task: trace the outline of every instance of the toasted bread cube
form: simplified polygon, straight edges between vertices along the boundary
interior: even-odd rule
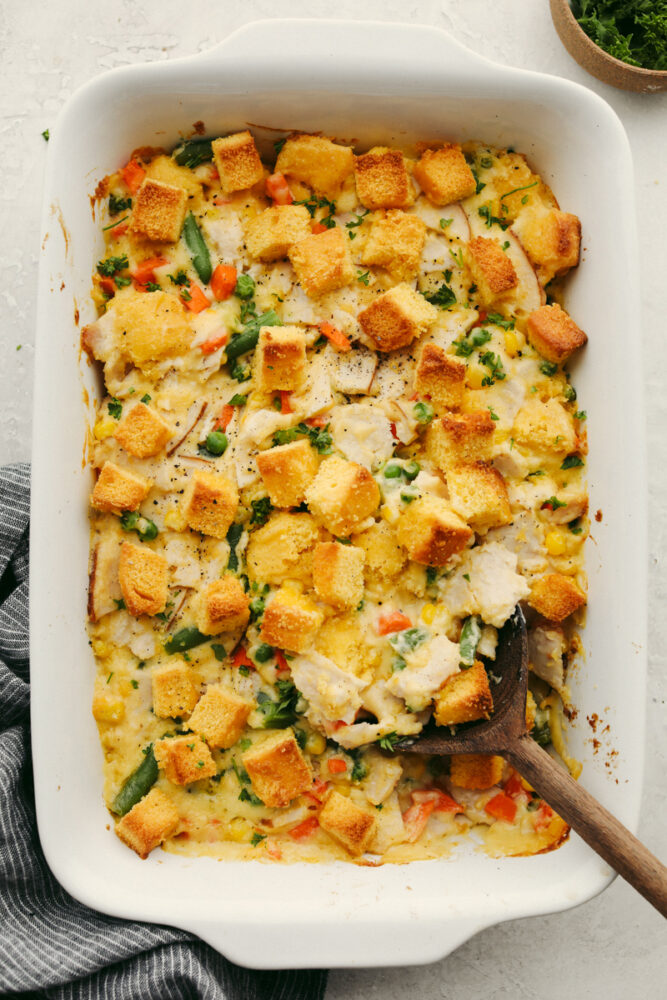
[[[522,243],[531,262],[535,267],[540,282],[545,285],[555,277],[564,274],[579,263],[581,235],[581,224],[578,216],[553,209],[545,213],[531,213],[521,225],[520,236]]]
[[[502,757],[495,755],[457,755],[452,756],[450,764],[450,778],[453,786],[474,790],[484,790],[492,787],[501,781],[503,772],[504,762]]]
[[[419,270],[426,232],[425,223],[417,216],[398,210],[391,210],[380,214],[373,220],[370,232],[362,252],[361,261],[364,266],[380,266],[386,268],[396,281],[408,281],[415,277]]]
[[[115,831],[120,839],[143,859],[147,858],[148,854],[174,832],[179,822],[179,811],[168,795],[158,789],[154,788],[116,823]]]
[[[199,698],[199,688],[192,671],[185,663],[175,663],[169,662],[155,668],[152,672],[152,685],[153,713],[159,718],[178,718],[189,715],[193,710]]]
[[[364,550],[365,556],[365,567],[367,575],[373,575],[385,579],[392,579],[402,570],[406,562],[406,556],[398,541],[394,528],[384,520],[375,523],[363,532],[354,536],[354,544]]]
[[[364,310],[357,317],[364,333],[371,339],[378,350],[386,352],[408,345],[417,337],[425,333],[438,317],[438,310],[407,284],[399,284],[379,296]]]
[[[151,489],[152,481],[119,466],[107,460],[102,467],[90,498],[90,503],[95,509],[108,513],[120,514],[126,511],[135,511],[145,499]]]
[[[207,585],[201,595],[197,619],[197,627],[204,635],[218,635],[224,632],[233,632],[244,628],[250,616],[249,599],[239,579],[229,574],[222,578],[213,581]]]
[[[227,194],[250,188],[263,179],[264,171],[253,137],[248,130],[217,139],[212,142],[214,161],[219,174],[222,191]]]
[[[283,445],[271,448],[258,454],[256,460],[259,471],[272,504],[277,507],[290,507],[297,506],[304,501],[306,489],[316,475],[318,468],[317,454],[306,438]]]
[[[363,571],[365,556],[364,549],[351,545],[344,545],[337,542],[320,542],[315,547],[313,561],[313,584],[318,597],[327,603],[339,608],[356,607],[362,598],[364,589],[364,580]]]
[[[545,404],[535,397],[528,400],[516,415],[512,433],[517,443],[541,452],[551,452],[557,454],[569,454],[577,448],[577,441],[572,417],[557,399],[551,398]]]
[[[292,245],[289,250],[289,258],[295,271],[299,282],[308,296],[316,297],[345,286],[356,277],[350,253],[349,242],[342,228],[336,226],[321,233],[312,234]]]
[[[287,806],[294,798],[309,790],[312,784],[312,772],[300,749],[292,729],[285,729],[256,744],[243,755],[243,763],[250,777],[253,789],[260,799],[269,807],[280,808]]]
[[[490,458],[495,425],[488,409],[461,414],[446,414],[441,418],[433,421],[428,430],[426,440],[426,448],[428,457],[437,468],[444,472],[453,465],[463,462],[485,461]]]
[[[506,486],[502,475],[493,467],[482,462],[458,464],[450,467],[447,472],[447,483],[450,495],[451,506],[476,532],[482,534],[491,528],[509,524],[512,517]]]
[[[467,261],[482,304],[489,306],[504,297],[518,285],[518,278],[512,262],[503,250],[498,240],[484,237],[477,237],[468,242],[467,253]]]
[[[220,539],[224,539],[231,524],[232,524],[239,500],[236,487],[225,475],[197,471],[193,475],[181,501],[187,525],[193,530]]]
[[[240,738],[249,715],[253,708],[252,703],[222,685],[209,685],[205,693],[199,700],[188,721],[188,727],[205,741],[211,749],[226,749],[232,747]]]
[[[354,170],[354,156],[351,147],[336,144],[327,138],[305,134],[288,137],[276,159],[275,171],[306,185],[313,190],[315,194],[334,201],[345,180]]]
[[[540,615],[553,622],[561,622],[586,603],[586,597],[572,577],[557,573],[552,573],[542,577],[533,583],[528,602]]]
[[[357,463],[348,461],[337,456],[332,456],[325,459],[320,466],[317,475],[306,491],[306,501],[312,513],[332,534],[345,538],[352,532],[370,515],[374,513],[380,503],[380,493],[377,485],[369,470]]]
[[[132,616],[153,615],[163,612],[167,601],[168,567],[167,559],[144,545],[140,546],[126,541],[121,546],[119,565],[119,581],[126,609]]]
[[[268,262],[286,258],[291,246],[311,234],[310,223],[310,216],[306,207],[301,205],[278,205],[266,209],[247,222],[245,228],[246,247],[251,256],[261,261]]]
[[[139,190],[134,202],[129,228],[131,233],[154,242],[167,243],[175,243],[179,239],[185,218],[188,198],[187,190],[146,177]]]
[[[286,584],[275,593],[267,605],[263,616],[260,634],[262,641],[274,646],[294,652],[303,652],[310,647],[322,623],[324,615],[315,603],[292,587]]]
[[[416,500],[403,510],[396,525],[397,538],[406,550],[411,559],[423,565],[444,566],[454,554],[463,550],[469,543],[473,536],[472,530],[457,514],[453,512],[445,500],[427,494]]]
[[[261,388],[268,392],[276,390],[293,390],[298,388],[303,381],[307,365],[305,332],[297,326],[282,326],[278,327],[261,327],[255,361]]]
[[[355,157],[355,178],[357,195],[359,200],[366,209],[396,208],[401,209],[409,207],[415,200],[415,191],[402,153],[398,150],[381,147],[375,147],[365,154]]]
[[[529,341],[538,353],[552,363],[561,364],[577,350],[587,343],[587,336],[558,304],[554,304],[540,307],[529,315],[526,322],[526,330]]]
[[[493,700],[486,671],[481,661],[476,661],[471,667],[449,676],[435,697],[434,704],[435,708],[434,717],[437,725],[446,726],[455,725],[489,717],[493,709]]]
[[[173,435],[173,428],[158,414],[142,402],[138,402],[129,412],[118,425],[114,436],[124,450],[133,456],[141,459],[151,457],[159,453]]]
[[[358,856],[367,850],[374,836],[377,823],[376,818],[366,810],[357,805],[349,798],[334,790],[328,795],[320,812],[319,819],[320,826],[346,848],[349,853]]]
[[[440,413],[444,410],[458,410],[463,402],[466,372],[466,365],[445,352],[442,348],[433,343],[426,343],[422,349],[415,372],[415,389],[418,395],[429,397],[436,411]]]
[[[281,583],[288,579],[297,580],[309,580],[312,566],[312,552],[321,535],[321,531],[316,521],[308,512],[278,513],[271,516],[265,524],[251,533],[246,554],[248,572],[251,579],[265,583]]]
[[[461,200],[475,194],[477,185],[471,170],[467,163],[459,145],[455,144],[445,144],[442,148],[435,150],[426,149],[414,169],[414,176],[431,202],[437,206],[444,206]]]
[[[208,746],[199,735],[190,733],[186,735],[160,739],[154,743],[154,755],[159,767],[163,770],[167,779],[174,784],[181,785],[189,784],[202,779],[212,777],[216,772],[216,765]]]
[[[113,301],[114,330],[119,347],[139,369],[151,368],[150,363],[185,353],[189,348],[193,334],[188,322],[185,308],[178,297],[166,292],[158,291],[148,294],[128,290],[121,299]]]

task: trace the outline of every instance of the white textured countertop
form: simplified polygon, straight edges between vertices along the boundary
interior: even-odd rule
[[[161,60],[206,49],[245,21],[283,16],[357,18],[417,22],[442,27],[467,46],[496,61],[567,77],[595,90],[611,104],[625,125],[634,154],[642,281],[642,331],[649,444],[650,608],[647,762],[640,835],[650,848],[666,859],[667,723],[664,706],[667,689],[667,572],[664,561],[667,550],[667,372],[663,337],[667,304],[665,233],[667,229],[667,95],[630,95],[598,83],[575,64],[562,47],[550,21],[547,0],[425,0],[421,3],[372,0],[363,5],[343,0],[335,7],[323,2],[248,0],[242,5],[213,4],[208,0],[135,4],[127,0],[110,4],[95,0],[61,0],[53,5],[32,3],[4,5],[0,28],[1,75],[0,102],[0,226],[3,237],[0,252],[0,463],[30,458],[33,343],[43,169],[46,147],[41,131],[52,126],[63,103],[75,89],[103,70],[128,63]],[[405,997],[504,1000],[509,997],[560,1000],[565,996],[611,1000],[659,995],[667,979],[667,939],[662,918],[619,879],[603,895],[572,912],[506,923],[483,932],[440,963],[420,968],[332,972],[327,1000],[398,1000]],[[629,350],[638,331],[628,331]],[[632,398],[618,404],[632,407]]]

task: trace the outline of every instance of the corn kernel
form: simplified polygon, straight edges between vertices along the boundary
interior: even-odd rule
[[[318,733],[313,732],[308,735],[305,744],[305,748],[308,753],[316,755],[323,753],[326,748],[326,740],[324,736]]]
[[[431,603],[426,603],[422,609],[420,617],[424,623],[429,625],[433,622],[435,615],[437,611],[437,607]]]
[[[249,842],[252,834],[252,826],[249,821],[241,817],[234,817],[228,825],[226,832],[226,839],[231,840],[238,843]]]
[[[519,348],[517,334],[512,330],[507,330],[504,335],[505,349],[510,357],[516,357]]]
[[[123,720],[125,713],[125,707],[123,701],[117,698],[112,698],[102,695],[94,697],[93,704],[93,716],[97,722],[103,722],[115,724]]]
[[[165,527],[175,531],[181,531],[185,529],[185,520],[180,510],[176,506],[167,512],[164,519]]]
[[[99,441],[104,440],[113,435],[117,426],[117,422],[113,419],[109,417],[98,420],[94,427],[94,435]]]
[[[113,646],[104,640],[92,640],[92,649],[95,655],[99,658],[107,658],[113,651]]]
[[[466,381],[469,387],[473,389],[477,389],[481,388],[483,379],[489,374],[488,370],[482,368],[478,365],[469,365],[466,374]]]
[[[388,505],[389,504],[384,504],[380,510],[382,517],[390,524],[394,524],[398,519],[398,514],[396,510]]]
[[[566,544],[561,532],[555,531],[551,531],[546,535],[545,542],[545,546],[550,555],[556,556],[563,555],[566,550]]]

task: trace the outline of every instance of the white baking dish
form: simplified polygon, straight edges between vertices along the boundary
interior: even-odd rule
[[[81,384],[97,392],[95,373],[80,359],[78,319],[91,320],[90,273],[103,248],[89,199],[99,178],[125,161],[134,147],[151,144],[169,147],[201,119],[210,135],[243,128],[249,123],[281,129],[318,130],[367,145],[439,137],[480,139],[525,151],[567,209],[583,218],[583,266],[570,278],[567,305],[591,338],[572,379],[589,414],[591,504],[604,512],[589,546],[590,603],[583,661],[570,677],[578,716],[569,733],[570,750],[584,761],[583,784],[632,828],[637,824],[642,773],[645,646],[645,472],[641,399],[638,291],[631,160],[625,132],[610,108],[596,94],[561,79],[500,67],[479,58],[436,29],[399,25],[326,21],[273,21],[247,25],[214,49],[198,57],[116,70],[93,81],[73,96],[52,131],[46,189],[38,316],[31,560],[32,724],[38,823],[45,855],[57,878],[76,898],[109,914],[176,925],[194,931],[236,962],[253,967],[388,965],[436,961],[478,930],[501,920],[573,907],[605,888],[613,874],[575,835],[557,852],[532,858],[493,860],[466,849],[450,860],[381,867],[243,864],[173,856],[157,851],[143,863],[117,841],[102,800],[101,753],[91,711],[94,666],[85,631],[88,537],[86,509],[91,480],[81,461],[88,412]],[[586,716],[596,711],[612,732],[594,756]],[[274,135],[257,129],[267,148]]]

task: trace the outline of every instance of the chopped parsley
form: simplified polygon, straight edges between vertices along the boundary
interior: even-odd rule
[[[456,355],[462,357],[469,357],[475,349],[479,348],[491,340],[491,333],[488,329],[480,328],[475,328],[467,335],[463,337],[458,341],[453,342]]]
[[[489,413],[492,421],[497,421],[500,419],[499,417],[492,408],[493,407],[488,407]]]
[[[213,159],[212,140],[203,138],[194,138],[185,141],[176,148],[172,154],[173,158],[178,165],[188,167],[192,169],[205,162],[209,162]]]
[[[505,319],[500,313],[488,313],[486,319],[487,317],[488,322],[505,330],[513,330],[515,326],[515,319]]]
[[[480,362],[489,369],[490,375],[485,377],[482,381],[482,386],[488,386],[492,385],[497,381],[504,380],[506,376],[500,356],[495,354],[491,351],[487,351],[480,356]]]
[[[509,226],[510,222],[493,215],[489,203],[478,208],[478,215],[485,220],[486,228],[491,228],[493,224],[499,225],[502,230],[506,230]]]
[[[453,220],[452,218],[447,219],[442,217],[439,221],[440,228],[444,230],[452,224]]]
[[[254,524],[261,526],[265,524],[273,507],[269,497],[266,496],[259,499],[251,501],[252,512],[250,524]]]
[[[454,292],[448,284],[444,283],[435,291],[428,293],[423,293],[428,302],[441,308],[447,308],[456,303],[456,296]]]
[[[218,643],[212,643],[211,648],[217,661],[219,662],[223,662],[226,656],[226,652],[225,648],[222,644]]]
[[[565,470],[577,467],[583,466],[584,463],[581,457],[575,454],[573,454],[566,457],[561,465],[561,470]]]
[[[46,142],[48,142],[50,138],[50,130],[47,128],[41,132],[41,134],[43,138]]]
[[[571,0],[572,13],[585,33],[601,48],[613,57],[633,66],[662,71],[667,71],[667,8],[663,0]]]
[[[126,255],[114,256],[98,261],[97,268],[98,273],[102,276],[111,277],[121,270],[126,269],[129,265],[128,259]]]
[[[327,209],[327,214],[319,220],[321,224],[331,229],[335,224],[333,217],[336,211],[336,203],[324,197],[318,197],[313,194],[310,198],[292,202],[295,205],[303,205],[308,211],[312,219],[315,218],[316,211],[321,208]]]
[[[108,404],[108,411],[111,416],[116,420],[120,420],[122,413],[123,407],[121,402],[116,397],[112,397]]]
[[[147,393],[145,393],[141,398],[141,402],[147,405],[151,400],[152,397]]]
[[[252,847],[258,846],[262,841],[266,840],[266,835],[257,832],[253,832],[250,843]],[[262,804],[261,799],[259,804]]]
[[[171,274],[168,275],[169,279],[171,283],[177,286],[183,286],[188,285],[190,280],[184,270],[179,269],[175,275]]]
[[[507,198],[516,193],[530,189],[536,186],[539,182],[537,180],[529,184],[515,188],[507,192],[501,196],[500,200],[501,204]],[[526,204],[525,203],[522,198],[522,203]]]
[[[308,426],[305,422],[301,422],[294,427],[287,428],[276,431],[273,436],[273,445],[276,446],[290,443],[295,440],[300,436],[308,438],[312,446],[321,454],[327,454],[331,453],[332,447],[332,440],[329,430],[329,423],[322,428]]]
[[[396,744],[400,741],[401,737],[395,732],[391,732],[378,740],[379,748],[393,752]]]
[[[566,507],[567,503],[559,500],[556,496],[552,496],[545,501],[541,504],[541,509],[551,509],[553,512],[560,508]]]
[[[110,215],[115,215],[132,208],[132,198],[125,198],[116,196],[113,192],[109,195],[108,210]]]
[[[361,283],[367,286],[369,285],[370,275],[369,271],[362,272],[358,270],[357,275],[357,280]]]
[[[264,715],[263,728],[285,728],[295,722],[298,716],[296,709],[300,696],[299,692],[293,683],[289,680],[278,680],[274,686],[278,697],[276,701],[272,700],[265,692],[260,691],[257,696],[257,708]]]
[[[586,420],[587,416],[587,415],[586,411],[582,410],[575,412],[574,417],[574,419],[581,421],[582,421]]]
[[[255,806],[261,806],[265,803],[254,793],[249,791],[248,789],[244,787],[238,796],[238,800],[242,801],[246,801]]]

